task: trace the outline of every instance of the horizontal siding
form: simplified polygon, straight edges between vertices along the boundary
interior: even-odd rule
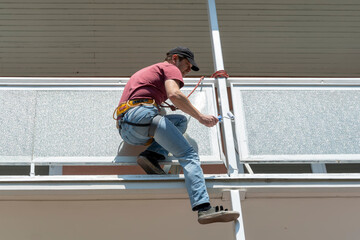
[[[128,76],[143,67],[163,60],[168,50],[179,45],[186,46],[193,50],[201,71],[192,76],[210,75],[213,71],[206,1],[173,1],[169,2],[164,0],[153,1],[137,0],[132,1],[110,0],[16,0],[8,1],[0,0],[0,76]]]
[[[187,46],[194,51],[201,71],[191,76],[209,75],[213,72],[213,68],[206,2],[202,0],[172,1],[159,0],[155,1],[135,0],[131,1],[117,0],[0,0],[0,76],[128,76],[142,67],[163,60],[166,51],[178,45]],[[296,76],[359,77],[360,69],[356,66],[360,59],[360,2],[353,0],[299,0],[295,1],[277,0],[266,1],[262,0],[216,0],[226,70],[233,76]]]
[[[357,65],[360,61],[360,2],[353,0],[342,1],[338,0],[307,0],[297,1],[273,0],[269,1],[259,0],[243,0],[233,1],[217,1],[217,8],[226,70],[233,76],[294,76],[303,77],[307,76],[346,77],[360,77],[360,69]]]

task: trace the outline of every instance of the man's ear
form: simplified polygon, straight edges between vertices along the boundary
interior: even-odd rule
[[[177,62],[175,61],[179,58],[177,54],[173,54],[175,55],[172,55],[172,60],[175,64]]]

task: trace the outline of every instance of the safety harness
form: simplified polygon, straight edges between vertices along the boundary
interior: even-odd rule
[[[132,100],[129,100],[120,104],[119,105],[115,110],[113,114],[113,119],[118,121],[120,120],[121,123],[125,123],[130,125],[139,126],[148,126],[152,123],[144,123],[146,124],[138,123],[134,123],[123,120],[122,118],[129,109],[136,107],[140,105],[153,105],[157,107],[158,107],[154,99],[136,99]],[[117,123],[117,128],[121,128],[120,127]],[[115,119],[115,113],[117,117]]]
[[[135,126],[144,127],[149,127],[149,136],[151,139],[144,145],[147,146],[153,142],[153,138],[158,125],[162,117],[161,115],[156,115],[150,123],[135,123],[126,121],[122,119],[129,109],[136,107],[140,105],[152,105],[156,107],[160,110],[160,107],[169,108],[173,111],[179,109],[175,106],[164,102],[168,106],[158,105],[156,104],[154,99],[133,99],[119,104],[119,105],[114,111],[113,115],[113,119],[116,120],[116,126],[119,130],[121,127],[118,122]],[[220,70],[216,72],[210,77],[214,78],[223,77],[228,78],[229,76],[225,70]],[[206,76],[202,76],[192,91],[188,95],[187,97],[188,99],[200,84],[205,77]],[[114,117],[116,113],[116,118]]]

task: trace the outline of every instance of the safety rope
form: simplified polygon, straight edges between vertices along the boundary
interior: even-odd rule
[[[229,76],[225,70],[218,70],[220,71],[215,71],[217,72],[213,73],[211,77],[213,78],[217,78],[220,77],[229,78]]]
[[[225,70],[220,70],[218,71],[217,71],[211,75],[211,78],[217,78],[221,77],[228,78],[229,76]],[[197,88],[205,77],[206,76],[202,76],[195,87],[194,88],[188,95],[187,98],[189,98]],[[169,108],[173,111],[177,110],[178,109],[177,107],[166,102],[164,102],[167,106],[160,105],[160,106],[165,108]]]

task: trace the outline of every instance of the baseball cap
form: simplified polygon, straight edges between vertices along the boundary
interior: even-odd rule
[[[194,59],[194,55],[193,52],[188,49],[188,48],[180,46],[170,50],[167,54],[177,54],[181,55],[186,58],[192,64],[192,68],[190,68],[194,71],[199,71],[199,69]]]

